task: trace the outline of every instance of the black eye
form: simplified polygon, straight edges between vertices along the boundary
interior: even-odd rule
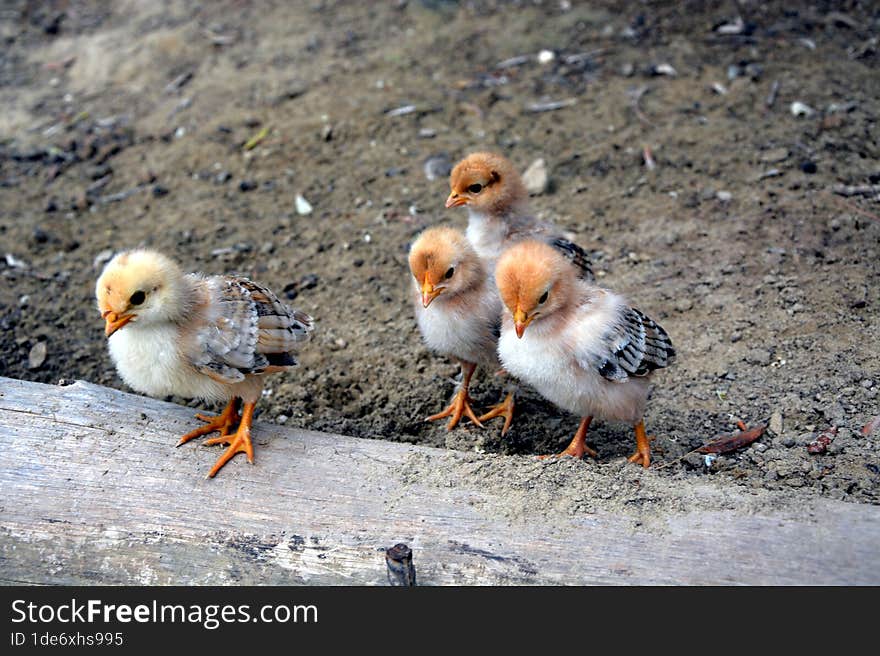
[[[133,293],[129,300],[131,305],[138,305],[142,304],[145,300],[146,296],[145,292],[140,290]]]
[[[543,305],[548,299],[549,295],[549,291],[545,291],[541,297],[539,299],[539,304]]]
[[[480,193],[483,187],[480,183],[476,183],[469,186],[468,189],[471,193],[477,194]]]
[[[446,272],[444,277],[446,278],[444,279],[450,279],[454,274],[454,267],[450,267]]]

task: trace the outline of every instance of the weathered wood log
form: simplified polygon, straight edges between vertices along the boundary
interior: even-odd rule
[[[401,463],[416,457],[453,470],[483,458],[488,466],[500,458],[318,433],[259,423],[255,425],[256,464],[237,457],[212,481],[204,477],[218,451],[193,444],[174,449],[177,437],[194,426],[191,409],[82,382],[58,387],[0,377],[0,582],[46,584],[388,584],[384,547],[403,541],[412,547],[419,570],[419,584],[880,584],[880,508],[816,498],[796,513],[736,508],[671,512],[654,510],[645,525],[608,512],[564,515],[530,511],[503,517],[490,509],[505,501],[502,493],[482,488],[478,477],[460,475],[454,488],[408,475]]]

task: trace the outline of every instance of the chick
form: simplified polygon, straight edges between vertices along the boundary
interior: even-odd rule
[[[477,253],[487,264],[491,273],[497,260],[505,249],[517,241],[532,238],[544,241],[558,250],[577,267],[580,277],[592,281],[593,275],[587,251],[562,236],[561,230],[549,223],[536,220],[529,207],[528,193],[516,168],[507,158],[495,153],[477,152],[467,156],[454,167],[450,175],[450,193],[445,204],[447,208],[464,206],[468,209],[469,219],[466,234]]]
[[[643,416],[650,388],[648,377],[654,370],[666,367],[674,360],[675,351],[665,330],[638,310],[629,306],[621,296],[578,278],[575,271],[561,254],[542,242],[528,240],[514,245],[501,256],[496,269],[496,283],[506,309],[498,348],[501,361],[508,372],[533,386],[540,394],[558,406],[583,418],[578,431],[567,448],[560,454],[581,457],[586,453],[594,457],[596,453],[585,444],[586,432],[593,417],[626,422],[634,425],[637,450],[628,460],[650,467],[650,449],[643,422]]]
[[[448,430],[454,429],[464,414],[480,427],[483,421],[498,416],[505,416],[504,434],[509,430],[513,408],[513,395],[479,419],[471,409],[468,388],[477,365],[498,369],[496,350],[501,310],[500,300],[488,277],[482,262],[461,232],[447,227],[434,227],[423,232],[412,244],[409,255],[409,264],[413,279],[413,298],[417,322],[424,341],[431,350],[454,359],[460,364],[462,375],[461,385],[446,410],[426,418],[431,421],[449,416]]]
[[[250,463],[254,462],[250,433],[254,410],[263,388],[264,375],[296,366],[295,354],[314,328],[311,316],[283,305],[271,291],[242,277],[183,273],[176,263],[156,251],[133,250],[120,253],[108,262],[96,283],[97,307],[105,319],[110,354],[122,379],[137,392],[159,397],[173,395],[228,403],[220,416],[195,415],[207,424],[184,435],[177,445],[218,430],[219,436],[206,440],[205,445],[230,444],[207,475],[212,478],[236,453],[245,452]],[[237,412],[237,399],[243,400],[242,415]]]

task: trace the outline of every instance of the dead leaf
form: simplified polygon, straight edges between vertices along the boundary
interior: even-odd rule
[[[749,445],[760,437],[767,426],[762,425],[736,434],[717,437],[704,446],[696,450],[700,453],[711,454],[723,454],[728,453]]]

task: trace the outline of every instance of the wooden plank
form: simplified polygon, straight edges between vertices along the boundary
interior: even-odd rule
[[[880,584],[880,508],[817,498],[792,510],[756,510],[752,501],[713,510],[718,490],[695,488],[694,510],[646,510],[642,521],[599,509],[589,513],[543,512],[540,506],[512,507],[502,488],[481,486],[480,469],[504,466],[517,458],[486,456],[311,432],[259,423],[255,426],[256,464],[250,467],[240,455],[212,481],[204,478],[218,451],[190,444],[175,450],[176,437],[193,427],[192,409],[81,382],[55,387],[0,377],[0,582],[51,584],[386,584],[383,548],[402,541],[412,546],[419,584]],[[436,466],[437,476],[418,476],[426,464]],[[406,466],[417,461],[422,469]]]

